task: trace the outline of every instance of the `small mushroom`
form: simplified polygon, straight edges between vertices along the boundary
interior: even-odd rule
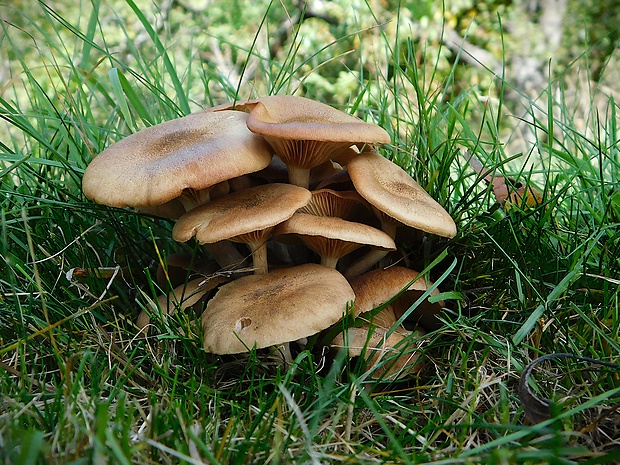
[[[481,175],[486,183],[491,185],[497,203],[504,207],[505,210],[509,210],[513,204],[524,208],[538,205],[543,203],[544,196],[539,190],[527,183],[523,183],[515,179],[493,174],[494,169],[489,168],[485,168],[481,161],[467,150],[466,157],[473,169],[480,175]]]
[[[339,259],[345,255],[365,245],[386,250],[397,250],[394,241],[387,234],[380,230],[364,224],[348,221],[337,217],[319,216],[303,213],[296,213],[286,221],[277,226],[274,232],[274,237],[279,240],[286,240],[283,236],[292,235],[299,238],[311,249],[321,256],[321,264],[328,267],[335,268]]]
[[[433,284],[416,271],[408,268],[397,266],[392,266],[384,269],[376,269],[350,279],[351,286],[354,288],[356,296],[354,312],[355,316],[367,312],[386,304],[402,291],[401,295],[391,304],[396,315],[399,319],[426,290]],[[438,317],[444,305],[443,301],[432,303],[425,299],[406,320],[423,327],[428,332],[442,327]],[[437,295],[440,290],[434,289],[430,295]]]
[[[389,134],[379,126],[365,122],[360,119],[317,101],[301,97],[284,95],[260,98],[250,111],[247,121],[247,126],[251,131],[264,137],[289,169],[289,183],[308,188],[310,181],[310,169],[330,160],[336,160],[341,153],[348,151],[351,146],[372,143],[386,143],[390,141]]]
[[[307,204],[312,194],[306,189],[292,185],[275,183],[251,188],[233,193],[227,196],[196,208],[188,212],[179,219],[173,228],[173,237],[176,241],[185,242],[195,236],[200,243],[215,243],[226,240],[247,243],[251,250],[256,273],[267,273],[268,269],[266,242],[274,227],[291,217],[297,209]]]
[[[404,225],[426,232],[450,238],[456,236],[456,226],[454,221],[444,208],[436,201],[404,170],[379,154],[372,151],[367,151],[352,159],[347,166],[348,172],[357,192],[369,202],[381,222],[383,230],[394,239],[397,227]],[[367,270],[380,260],[386,254],[379,251],[371,251],[348,269],[346,273],[347,277],[355,276]]]
[[[403,169],[376,152],[367,151],[352,159],[347,166],[350,177],[358,193],[379,211],[405,225],[430,233],[450,238],[456,236],[456,226],[453,219],[440,204],[436,201]],[[387,231],[390,235],[394,234],[395,226],[385,224]]]
[[[419,354],[413,350],[403,341],[413,333],[417,336],[415,343],[418,349],[421,342],[421,337],[426,333],[418,327],[413,331],[409,331],[400,325],[388,335],[389,330],[395,325],[398,319],[392,307],[387,306],[360,326],[351,327],[338,334],[330,344],[335,348],[346,348],[350,357],[360,356],[370,354],[367,360],[367,369],[375,368],[370,376],[374,379],[397,379],[416,372],[422,369],[424,363],[419,361]]]
[[[288,268],[278,269],[267,274],[245,276],[223,286],[208,303],[202,317],[205,350],[217,354],[231,354],[245,352],[253,347],[260,348],[283,344],[313,335],[332,325],[342,318],[348,303],[354,299],[354,293],[346,279],[338,271],[316,264],[306,264]]]

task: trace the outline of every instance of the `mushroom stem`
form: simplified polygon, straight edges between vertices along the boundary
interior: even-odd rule
[[[368,270],[386,256],[389,252],[388,250],[376,249],[371,249],[349,267],[346,270],[343,274],[348,279],[352,278],[361,274]]]
[[[335,269],[338,261],[340,257],[334,256],[328,256],[326,255],[321,257],[321,265],[331,268]]]
[[[302,168],[298,166],[288,165],[289,183],[300,187],[309,188],[310,180],[310,170],[306,168]]]
[[[220,241],[215,243],[205,243],[204,246],[216,262],[223,268],[241,268],[245,266],[245,259],[230,241]]]
[[[267,248],[265,240],[260,242],[256,242],[248,243],[252,253],[253,262],[254,270],[255,268],[254,274],[268,274]]]
[[[355,262],[342,274],[348,279],[357,276],[367,271],[387,255],[390,251],[389,250],[375,249],[370,250]],[[381,220],[382,230],[388,234],[393,239],[395,239],[398,222],[384,215],[378,215]]]
[[[294,360],[290,349],[290,342],[286,342],[280,345],[276,346],[275,345],[275,350],[282,356],[284,363],[284,367],[286,368],[292,365]]]

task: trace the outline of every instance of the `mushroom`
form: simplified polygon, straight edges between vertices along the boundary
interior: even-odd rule
[[[370,357],[367,358],[367,369],[375,368],[370,376],[374,379],[402,378],[407,375],[417,372],[422,369],[424,363],[418,361],[419,356],[415,351],[411,351],[403,341],[412,334],[416,335],[416,348],[420,347],[421,337],[426,333],[418,327],[413,331],[408,331],[401,324],[388,335],[389,330],[396,324],[398,319],[392,307],[387,306],[360,326],[351,327],[336,335],[330,345],[335,348],[346,349],[350,357],[362,356],[370,352]]]
[[[196,208],[188,212],[179,219],[173,228],[172,234],[176,241],[185,242],[194,236],[202,244],[229,240],[248,244],[251,250],[256,273],[267,273],[268,267],[266,252],[266,241],[275,226],[291,217],[297,209],[307,204],[312,194],[306,189],[288,184],[275,183],[255,187],[233,193],[227,196]]]
[[[317,216],[305,213],[295,213],[286,221],[277,226],[274,232],[274,237],[279,240],[284,240],[283,235],[294,235],[300,239],[311,249],[321,256],[321,264],[328,267],[335,268],[340,258],[362,246],[367,245],[385,250],[397,250],[394,241],[387,234],[380,230],[364,224],[348,221],[338,217],[322,216]]]
[[[349,302],[354,300],[354,293],[346,279],[338,271],[316,264],[305,264],[297,266],[275,270],[268,274],[245,276],[222,286],[208,303],[202,317],[204,336],[204,347],[209,352],[217,354],[231,354],[244,352],[254,347],[258,349],[285,343],[313,335],[332,325],[342,318]]]
[[[231,178],[260,170],[269,165],[272,155],[272,150],[263,138],[250,132],[246,125],[247,113],[235,111],[197,113],[166,122],[141,130],[111,145],[93,159],[86,169],[82,182],[83,193],[90,199],[102,204],[117,207],[155,208],[176,199],[188,210],[209,200],[211,188]],[[242,257],[231,244],[223,243],[206,248],[223,268],[243,261]],[[178,216],[178,206],[176,210],[162,209],[164,215]],[[163,214],[156,210],[154,214]]]
[[[372,207],[381,222],[382,228],[390,237],[395,238],[397,227],[404,225],[426,232],[449,238],[456,236],[456,226],[454,221],[444,208],[427,193],[406,171],[374,151],[367,151],[352,159],[347,166],[348,173],[357,191]],[[371,251],[348,269],[346,273],[347,277],[355,276],[367,270],[385,256],[387,252],[381,251]]]
[[[398,378],[420,370],[424,364],[418,361],[418,354],[404,347],[400,348],[403,340],[416,333],[419,348],[420,337],[424,335],[426,330],[438,329],[439,325],[438,314],[443,306],[443,302],[432,304],[426,300],[420,304],[410,316],[410,320],[416,323],[412,331],[408,331],[402,324],[390,331],[409,308],[428,288],[432,284],[416,271],[404,267],[394,266],[384,269],[374,270],[353,278],[350,282],[356,296],[353,315],[367,320],[361,326],[351,327],[338,334],[331,343],[331,347],[346,348],[350,357],[359,356],[371,351],[368,361],[369,367],[377,367],[381,359],[393,353],[398,354],[395,358],[389,359],[372,373],[372,378]],[[439,291],[435,289],[431,294],[436,295]]]
[[[440,204],[436,201],[403,169],[376,152],[370,151],[361,154],[357,157],[353,158],[347,166],[350,177],[357,191],[374,207],[379,211],[405,225],[430,233],[450,238],[456,236],[456,226],[453,219]],[[396,225],[386,224],[386,232],[394,234]]]
[[[499,175],[494,175],[493,169],[485,168],[481,161],[467,150],[466,155],[466,159],[477,173],[482,176],[485,182],[491,185],[496,200],[499,205],[503,206],[505,210],[509,210],[513,204],[523,207],[532,207],[543,203],[544,196],[539,190],[532,186],[528,182],[524,184],[516,179]]]
[[[370,143],[386,143],[390,141],[389,134],[382,128],[376,125],[364,122],[358,118],[316,101],[301,97],[284,95],[259,98],[250,111],[247,121],[247,126],[251,131],[264,137],[289,169],[289,183],[308,188],[310,180],[310,169],[330,160],[336,160],[341,153],[348,151],[352,145],[362,145]]]
[[[356,316],[387,304],[398,295],[396,299],[391,304],[397,317],[399,319],[424,292],[433,284],[414,270],[399,266],[392,266],[384,269],[376,269],[350,279],[351,285],[355,291],[356,296],[354,314]],[[432,303],[425,299],[406,320],[421,326],[428,331],[435,330],[442,327],[438,317],[444,305],[443,301]],[[430,295],[437,295],[440,290],[434,289]]]
[[[102,204],[118,207],[144,207],[160,205],[178,197],[188,211],[208,199],[208,191],[210,187],[234,177],[260,170],[268,166],[273,153],[263,138],[252,133],[246,127],[247,113],[235,111],[197,113],[159,124],[142,130],[114,143],[94,158],[85,171],[82,183],[84,194],[90,199]]]

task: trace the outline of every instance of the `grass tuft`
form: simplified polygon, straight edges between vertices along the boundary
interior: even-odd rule
[[[183,23],[181,7],[164,10],[133,0],[126,0],[116,13],[99,1],[67,5],[2,6],[0,49],[9,62],[0,93],[0,463],[335,463],[601,463],[618,461],[618,374],[610,370],[592,372],[570,361],[544,366],[537,387],[542,394],[562,401],[554,419],[535,425],[527,423],[516,392],[520,372],[534,357],[555,352],[570,352],[613,362],[620,352],[620,167],[617,99],[600,91],[581,72],[586,54],[549,82],[539,97],[519,96],[525,117],[508,95],[519,91],[505,79],[494,77],[498,97],[483,96],[477,87],[458,81],[462,64],[457,55],[446,74],[441,46],[434,60],[420,59],[432,53],[410,36],[400,12],[391,23],[369,1],[352,29],[337,29],[328,40],[313,40],[304,21],[272,57],[270,47],[277,38],[273,25],[292,13],[275,1],[259,13],[250,34],[241,1],[233,25],[246,35],[226,36],[217,26],[198,31]],[[81,177],[89,161],[108,145],[135,131],[212,105],[268,93],[294,93],[324,100],[384,127],[393,139],[381,152],[408,170],[455,218],[460,234],[451,241],[428,237],[418,249],[408,248],[416,269],[427,270],[447,302],[443,328],[422,337],[423,371],[401,380],[374,380],[363,358],[348,360],[316,348],[299,351],[292,365],[284,370],[275,355],[255,350],[244,356],[216,357],[203,352],[197,314],[153,315],[148,334],[137,329],[136,316],[163,292],[152,277],[163,256],[179,251],[199,254],[196,247],[172,243],[168,221],[88,202],[81,193]],[[497,204],[492,189],[465,159],[467,149],[479,159],[491,175],[512,178],[543,193],[539,203]],[[398,348],[411,353],[419,341],[413,336]],[[214,1],[212,16],[224,15]],[[377,371],[394,361],[387,357]]]

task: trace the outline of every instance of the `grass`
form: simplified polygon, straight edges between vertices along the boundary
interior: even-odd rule
[[[540,393],[558,402],[556,418],[536,425],[527,424],[516,393],[519,374],[527,363],[542,353],[567,352],[616,361],[620,350],[619,278],[620,274],[620,185],[618,109],[613,96],[579,114],[563,93],[571,89],[600,99],[594,88],[576,89],[568,73],[553,80],[539,100],[528,100],[535,143],[515,160],[509,102],[490,103],[479,98],[474,88],[452,96],[452,74],[439,82],[432,64],[417,65],[415,42],[378,35],[388,68],[359,69],[356,95],[346,109],[386,127],[395,141],[382,152],[406,168],[456,219],[460,234],[449,243],[431,240],[410,251],[416,269],[427,269],[448,301],[444,328],[425,336],[426,367],[416,378],[379,383],[371,378],[362,361],[334,358],[318,349],[301,352],[286,371],[260,350],[243,357],[216,357],[202,351],[193,316],[181,313],[154,320],[149,337],[139,334],[134,322],[141,309],[162,292],[151,279],[156,264],[172,251],[197,249],[172,243],[169,223],[129,211],[94,205],[81,195],[80,180],[87,163],[108,144],[135,130],[199,109],[201,102],[219,103],[275,88],[282,92],[298,89],[309,71],[319,74],[330,46],[305,59],[297,57],[302,38],[297,36],[286,53],[285,67],[263,56],[260,46],[268,21],[248,44],[232,44],[240,59],[239,75],[252,70],[253,82],[232,83],[196,57],[202,43],[190,43],[187,54],[171,47],[171,38],[153,28],[141,7],[128,0],[132,21],[120,23],[129,52],[123,58],[102,34],[100,3],[82,4],[79,23],[41,4],[26,13],[5,5],[0,48],[11,60],[11,73],[0,92],[1,137],[0,386],[0,462],[15,464],[58,463],[558,463],[617,463],[619,376],[611,370],[591,371],[569,360],[542,366],[537,377]],[[544,193],[541,205],[495,206],[491,191],[461,156],[467,148],[496,173],[533,184]],[[137,22],[146,34],[139,48],[129,25]],[[110,269],[104,278],[92,270]]]

